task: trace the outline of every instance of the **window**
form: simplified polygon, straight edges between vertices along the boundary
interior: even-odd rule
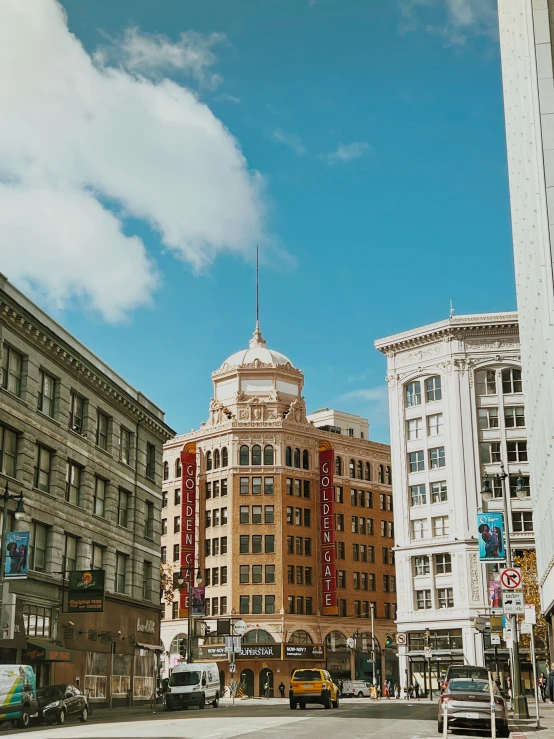
[[[442,434],[443,430],[443,414],[442,413],[438,414],[429,415],[427,418],[428,436],[436,436]]]
[[[345,543],[343,542],[338,542],[336,543],[337,551],[337,559],[345,560]]]
[[[358,522],[359,528],[359,533],[363,535],[367,534],[366,533],[366,519],[362,517],[360,517]]]
[[[349,466],[349,474],[350,478],[355,478],[355,463],[353,459],[350,459]]]
[[[76,570],[77,548],[77,538],[66,533],[65,538],[64,556],[63,563],[64,576],[71,571]]]
[[[152,562],[145,560],[143,564],[142,585],[142,598],[145,600],[152,600],[152,579],[153,567]]]
[[[514,394],[522,392],[522,381],[521,370],[516,368],[502,369],[502,386],[503,394]]]
[[[52,635],[52,609],[25,603],[23,606],[23,619],[25,630],[27,637],[43,637],[50,638]]]
[[[368,557],[368,562],[370,563],[374,563],[375,561],[375,549],[373,545],[368,545],[367,549]]]
[[[250,510],[249,506],[240,506],[240,523],[243,524],[248,524],[250,521]]]
[[[294,554],[294,537],[290,536],[287,536],[287,554]]]
[[[212,469],[213,464],[212,461],[212,453],[213,452],[209,451],[206,454],[206,467],[207,471],[213,470]]]
[[[441,380],[440,376],[436,376],[426,379],[425,384],[426,395],[426,399],[427,403],[441,400],[442,397]]]
[[[274,506],[272,505],[268,505],[264,506],[264,521],[266,524],[275,522],[274,517]]]
[[[452,554],[446,553],[435,555],[436,574],[447,574],[452,572],[451,555]]]
[[[367,562],[367,546],[365,545],[360,545],[360,560],[364,562]]]
[[[213,455],[213,463],[214,469],[218,469],[220,466],[221,458],[219,449],[215,449]]]
[[[372,518],[368,518],[366,519],[367,525],[367,533],[370,537],[374,535],[374,522]]]
[[[264,448],[264,456],[263,454],[264,461],[264,465],[274,465],[274,448],[270,445],[266,445]]]
[[[411,407],[416,406],[421,404],[421,385],[419,381],[418,381],[407,384],[405,390],[406,394],[406,403],[407,407]]]
[[[7,476],[15,477],[16,473],[17,445],[17,433],[3,426],[0,426],[0,472]],[[39,486],[35,482],[35,487]]]
[[[419,451],[415,452],[408,453],[409,468],[409,472],[415,472],[420,471],[425,469],[424,455],[424,451]]]
[[[228,494],[228,485],[226,477],[225,479],[220,480],[221,486],[221,497],[226,497]]]
[[[144,533],[144,537],[149,539],[153,539],[154,533],[154,503],[151,501],[145,501],[145,510]]]
[[[310,481],[308,480],[304,480],[303,483],[303,497],[306,499],[310,499],[311,494],[310,489]]]
[[[353,545],[353,560],[355,561],[359,561],[359,544],[355,543]]]
[[[423,434],[423,418],[412,419],[407,421],[408,439],[411,440],[422,438]]]
[[[335,502],[339,503],[343,503],[344,501],[343,487],[339,486],[335,486]]]
[[[66,467],[66,501],[76,506],[79,506],[81,501],[81,478],[82,468],[72,461],[68,461]]]
[[[311,538],[305,538],[304,541],[304,554],[307,556],[311,556],[312,552],[312,542]]]
[[[228,511],[227,507],[223,507],[221,510],[221,524],[222,526],[227,525],[228,521]]]
[[[475,373],[476,381],[476,387],[477,395],[479,396],[496,395],[496,372],[493,370],[480,370]]]
[[[381,525],[381,537],[386,537],[387,533],[387,522],[383,520],[382,519],[380,523]]]
[[[161,549],[161,563],[166,563],[167,561],[167,546],[162,546]]]
[[[227,566],[222,566],[221,569],[221,585],[223,585],[227,584],[228,580],[228,571]],[[225,611],[226,610],[222,611],[224,613]]]
[[[527,441],[507,441],[507,452],[508,462],[528,462],[527,445]]]
[[[356,516],[352,516],[352,522],[351,527],[352,533],[358,533],[358,517]]]
[[[166,490],[162,491],[162,509],[165,508],[167,508],[168,504],[168,492],[169,491]]]
[[[239,550],[241,554],[247,554],[249,553],[250,545],[250,537],[247,535],[240,535],[239,546]]]
[[[242,445],[239,450],[239,465],[249,465],[250,458],[249,451],[249,447],[246,445]]]
[[[250,490],[250,478],[248,477],[240,477],[240,494],[243,495],[249,494]]]
[[[499,442],[482,442],[479,444],[480,456],[480,460],[483,464],[501,462],[501,450]]]
[[[108,450],[108,436],[109,420],[108,416],[101,412],[102,411],[97,411],[96,445],[102,449],[106,451]]]
[[[369,590],[372,591],[376,591],[376,575],[373,573],[369,573],[368,584],[369,582]]]
[[[436,537],[448,535],[449,531],[449,520],[448,516],[440,516],[432,518],[433,536]]]
[[[365,465],[365,479],[366,481],[370,481],[371,479],[371,466],[369,462],[366,462]]]
[[[239,568],[240,576],[240,580],[239,580],[241,584],[248,584],[250,581],[250,566],[248,565],[240,565],[240,570]]]
[[[335,459],[335,474],[338,475],[343,475],[343,471],[342,458],[338,456]]]
[[[180,505],[181,501],[181,492],[180,488],[176,488],[174,491],[174,505]]]
[[[386,510],[386,495],[384,494],[380,494],[380,510]]]
[[[262,463],[262,451],[260,445],[254,445],[252,448],[252,465],[260,466]]]
[[[288,565],[287,570],[287,583],[290,584],[294,584],[294,576],[295,570],[294,566],[290,565]]]
[[[426,504],[427,500],[426,492],[426,488],[425,484],[416,485],[410,486],[411,506],[418,506]]]
[[[309,454],[308,450],[303,450],[302,455],[302,467],[305,471],[310,469],[309,458]]]
[[[300,480],[295,479],[294,482],[294,493],[295,497],[301,497],[301,485],[302,481]]]
[[[261,495],[262,493],[262,478],[260,477],[253,477],[252,480],[252,494],[255,495]]]
[[[450,608],[454,607],[453,588],[442,588],[437,591],[438,600],[438,604],[439,608]]]
[[[212,555],[215,556],[219,556],[220,552],[220,547],[219,549],[220,542],[219,538],[214,538],[212,541]]]
[[[430,469],[436,469],[440,468],[445,467],[445,447],[438,447],[429,449],[429,465]]]
[[[294,614],[295,612],[295,597],[289,595],[287,598],[288,613],[290,614]]]
[[[389,575],[384,574],[386,575],[383,575],[383,591],[386,592],[390,592],[390,579]]]
[[[166,518],[162,518],[161,522],[162,524],[162,528],[161,532],[162,536],[167,534],[167,520]]]
[[[520,428],[525,427],[525,415],[523,406],[517,406],[513,407],[507,407],[504,409],[505,419],[505,424],[507,428]]]
[[[412,539],[422,539],[428,537],[428,519],[415,519],[411,521],[412,531]]]
[[[180,516],[175,516],[174,519],[174,533],[179,533],[180,531],[180,520],[181,522]]]
[[[45,492],[49,492],[50,488],[50,478],[51,472],[52,452],[41,445],[37,445],[37,457],[35,469],[35,487]]]
[[[428,575],[430,572],[430,561],[429,556],[425,555],[422,555],[414,557],[414,565],[415,575],[418,576]]]
[[[416,609],[421,610],[429,609],[432,607],[431,602],[431,590],[419,590],[415,592],[416,596]]]
[[[180,546],[178,543],[173,545],[173,561],[175,562],[179,562],[180,556]]]
[[[262,522],[262,506],[252,506],[252,523],[255,524],[261,524]]]
[[[99,477],[95,477],[94,507],[93,511],[96,516],[105,517],[105,504],[106,484],[106,480]]]
[[[169,464],[166,460],[163,463],[163,481],[167,481],[169,478]]]
[[[268,614],[274,614],[275,612],[275,596],[273,595],[266,595],[265,598],[265,613]]]
[[[382,563],[385,564],[389,564],[389,551],[388,547],[383,547],[382,550]]]
[[[32,523],[31,538],[29,556],[29,565],[31,569],[40,572],[46,572],[46,557],[48,534],[48,527],[38,523]]]
[[[262,613],[262,595],[253,595],[252,598],[252,613],[254,614],[258,614]]]
[[[351,489],[351,505],[355,506],[359,505],[358,504],[357,490],[353,489]]]
[[[267,495],[273,495],[274,493],[274,477],[270,476],[272,477],[264,477],[264,494]]]
[[[339,616],[343,617],[347,617],[347,604],[346,600],[342,599],[339,599],[338,603],[339,607]]]
[[[299,585],[303,585],[303,568],[302,566],[298,566],[297,568],[296,566],[296,584]]]
[[[363,480],[363,469],[362,462],[358,460],[356,468],[357,470],[357,479]]]
[[[442,502],[447,500],[447,485],[446,481],[440,481],[431,483],[431,503],[437,503]]]
[[[205,542],[205,556],[211,556],[211,541],[210,539],[206,539]]]
[[[304,581],[306,586],[312,586],[313,582],[312,581],[312,569],[311,567],[307,567],[305,568],[304,577]]]
[[[517,486],[520,475],[510,475],[509,479],[510,491],[510,497],[515,498],[517,494]],[[521,478],[523,482],[523,487],[525,491],[527,496],[530,496],[530,478],[526,475],[522,475]]]
[[[302,537],[296,537],[295,542],[295,552],[298,556],[303,554],[303,541]]]
[[[104,561],[104,547],[100,545],[92,543],[91,569],[103,569]]]
[[[239,612],[242,614],[248,614],[249,612],[249,603],[250,599],[249,596],[245,596],[241,595],[240,597],[239,606]]]
[[[299,469],[301,467],[300,460],[300,451],[297,447],[294,451],[294,467]]]
[[[151,480],[155,480],[156,470],[156,449],[155,445],[147,442],[146,465],[146,477]]]
[[[265,535],[265,553],[274,553],[275,551],[275,536],[273,535]]]
[[[206,499],[210,499],[212,494],[211,492],[212,488],[212,483],[210,482],[206,482],[205,485],[205,495]]]
[[[338,570],[337,573],[337,587],[343,589],[347,588],[346,587],[346,572],[343,570]]]
[[[478,411],[478,425],[479,429],[483,430],[499,428],[499,423],[498,408],[479,408]]]
[[[21,398],[22,384],[22,377],[23,359],[22,355],[6,344],[4,344],[3,349],[1,381],[2,387],[17,396]]]
[[[224,468],[228,466],[228,451],[227,447],[223,447],[221,451],[221,466]]]
[[[286,447],[285,460],[285,465],[289,467],[292,467],[292,451],[291,447]]]
[[[182,467],[180,459],[178,457],[175,462],[175,477],[179,479],[182,475]]]
[[[514,532],[533,532],[533,525],[532,512],[528,511],[512,511],[512,523]]]
[[[55,393],[56,379],[40,369],[39,377],[38,410],[50,417],[54,417],[54,409]]]
[[[265,584],[275,584],[275,565],[271,564],[269,565],[265,565]]]
[[[171,617],[172,619],[176,619],[180,616],[178,615],[179,609],[179,602],[175,600],[172,604],[172,613]]]

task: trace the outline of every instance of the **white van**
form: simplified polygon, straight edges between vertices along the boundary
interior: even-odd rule
[[[10,720],[20,728],[25,728],[29,726],[31,716],[36,714],[38,710],[35,675],[32,667],[27,665],[10,665],[2,664],[0,668],[0,723],[6,720]]]
[[[370,697],[370,691],[366,684],[363,680],[344,680],[342,686],[342,697],[351,697],[355,696],[360,697]]]
[[[210,703],[214,708],[218,708],[220,696],[220,684],[218,667],[216,663],[197,662],[191,663],[182,662],[176,665],[171,674],[164,697],[164,710],[170,710],[180,707],[198,706],[200,709],[204,709],[206,704]]]

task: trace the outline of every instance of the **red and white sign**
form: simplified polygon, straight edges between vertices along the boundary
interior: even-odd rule
[[[189,588],[191,580],[190,573],[190,568],[194,568],[195,560],[196,507],[196,444],[187,442],[180,456],[182,468],[181,522],[180,565],[185,582],[180,591],[179,602],[179,617],[183,618],[188,616],[189,600]]]
[[[321,539],[320,543],[322,574],[322,614],[327,615],[338,615],[336,571],[335,525],[334,504],[334,450],[330,448],[327,442],[321,442],[319,456],[320,478],[320,523]]]
[[[525,604],[524,619],[525,623],[531,625],[536,625],[536,606],[533,604]]]
[[[407,641],[407,635],[404,633],[397,633],[396,637],[396,641],[398,645],[406,645]]]
[[[521,577],[521,570],[518,568],[505,568],[501,573],[500,578],[502,585],[504,589],[513,590],[520,589],[522,580]]]

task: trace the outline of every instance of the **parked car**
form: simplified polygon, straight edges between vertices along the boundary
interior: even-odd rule
[[[310,669],[295,669],[291,677],[289,689],[289,704],[292,711],[299,705],[301,709],[305,709],[308,703],[314,704],[321,704],[327,709],[339,707],[339,690],[337,685],[333,681],[328,671],[323,669],[315,668]]]
[[[364,680],[343,680],[341,693],[342,697],[351,697],[355,696],[360,697],[370,697],[370,690]]]
[[[447,727],[455,729],[464,727],[474,729],[480,728],[490,730],[491,724],[491,701],[489,680],[466,678],[462,679],[450,679],[438,703],[438,732],[442,735],[445,717],[444,713],[446,708]],[[496,685],[492,683],[495,708],[496,737],[509,737],[508,716],[507,706]]]
[[[20,728],[27,728],[30,723],[31,716],[35,714],[37,710],[36,680],[33,668],[27,665],[2,664],[0,668],[0,724],[9,719]]]
[[[52,723],[56,722],[61,725],[69,719],[79,718],[80,722],[86,722],[90,713],[88,698],[76,686],[65,684],[59,684],[46,687],[39,690],[37,694],[38,704],[38,715],[39,721],[47,723]]]

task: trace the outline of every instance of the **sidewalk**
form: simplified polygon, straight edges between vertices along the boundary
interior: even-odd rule
[[[539,701],[540,725],[539,729],[536,728],[536,708],[534,700],[528,697],[528,706],[531,719],[516,719],[512,718],[510,721],[511,735],[512,739],[522,739],[522,736],[528,739],[554,739],[554,704]]]

